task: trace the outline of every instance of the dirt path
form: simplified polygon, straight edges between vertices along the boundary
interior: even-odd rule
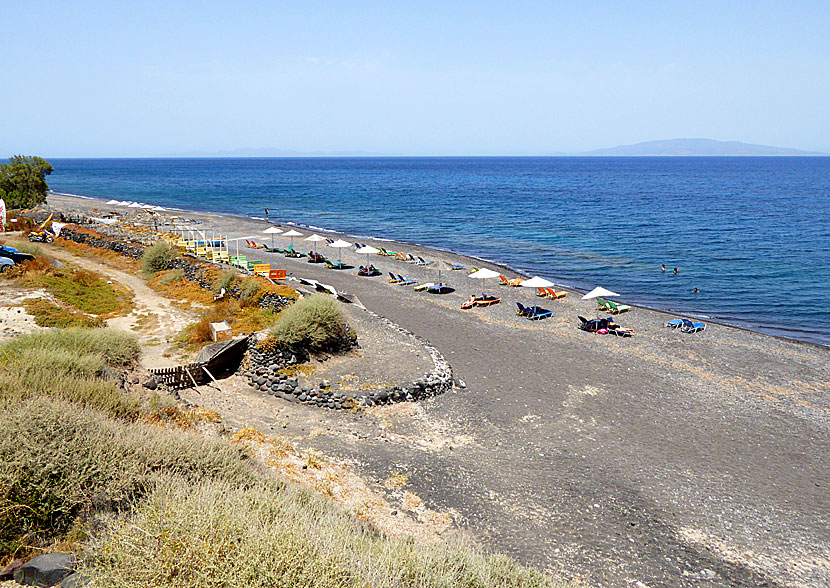
[[[107,319],[108,326],[119,330],[133,332],[138,335],[142,350],[141,365],[145,368],[174,366],[181,362],[181,350],[171,345],[177,333],[197,319],[197,312],[178,308],[171,300],[159,294],[147,286],[144,280],[136,276],[90,259],[74,255],[68,251],[57,246],[44,247],[45,254],[62,262],[70,263],[85,269],[99,273],[111,280],[129,288],[134,293],[134,309],[129,315]]]

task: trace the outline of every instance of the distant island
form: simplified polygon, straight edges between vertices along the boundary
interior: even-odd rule
[[[821,156],[827,154],[795,149],[744,143],[736,141],[722,141],[700,138],[682,138],[678,139],[656,140],[595,150],[578,154],[586,156]]]

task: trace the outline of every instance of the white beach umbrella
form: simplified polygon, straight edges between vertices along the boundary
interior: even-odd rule
[[[295,230],[292,229],[282,234],[284,235],[282,236],[287,236],[291,238],[291,247],[293,250],[293,238],[296,237],[301,236],[303,235],[299,232]]]
[[[501,274],[492,270],[486,268],[482,268],[468,275],[469,278],[482,280],[482,292],[485,293],[485,284],[484,280],[497,277]]]
[[[314,252],[316,256],[317,250],[317,242],[325,241],[325,238],[321,236],[316,234],[313,234],[308,237],[305,238],[304,241],[309,241],[314,243]]]
[[[601,287],[596,287],[588,293],[584,295],[581,299],[586,300],[592,299],[600,297],[615,297],[620,295],[616,293]],[[597,317],[599,317],[599,306],[597,309]]]
[[[120,206],[130,206],[131,202],[129,201],[121,201],[117,203]]]
[[[134,202],[128,205],[128,206],[132,208],[141,208],[142,206],[140,203]]]
[[[108,205],[111,205],[120,204],[120,201],[112,199],[107,202]]]
[[[165,211],[166,209],[166,208],[159,206],[154,206],[152,209],[152,210],[157,211]]]
[[[554,283],[544,278],[537,276],[533,276],[535,277],[529,279],[523,280],[520,284],[521,287],[532,289],[553,287]]]
[[[379,249],[375,248],[371,246],[364,246],[356,250],[356,253],[361,254],[366,254],[367,267],[369,264],[369,255],[375,254],[379,253]]]
[[[588,293],[584,295],[581,299],[587,300],[599,297],[615,297],[621,295],[601,287],[596,287]]]
[[[274,235],[283,233],[284,232],[280,229],[276,227],[272,226],[264,230],[263,233],[272,235],[271,236],[272,244],[272,249],[274,246]]]
[[[353,245],[343,240],[339,239],[329,244],[329,247],[338,248],[338,262],[342,264],[342,249],[350,247]]]

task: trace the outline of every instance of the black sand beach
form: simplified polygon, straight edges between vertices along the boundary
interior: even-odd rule
[[[432,343],[451,363],[456,379],[466,385],[405,411],[393,406],[364,415],[330,412],[269,398],[275,409],[267,414],[237,414],[222,410],[228,422],[273,424],[276,411],[283,408],[288,432],[305,444],[351,461],[370,479],[384,479],[393,469],[407,472],[412,488],[432,510],[450,513],[458,525],[487,547],[544,570],[599,586],[818,586],[830,584],[830,419],[830,349],[712,324],[703,333],[685,334],[662,326],[669,316],[637,307],[616,320],[636,333],[630,339],[577,331],[577,315],[595,317],[594,303],[572,292],[560,301],[538,300],[533,292],[487,282],[487,292],[502,297],[501,305],[464,311],[459,304],[482,286],[461,271],[441,273],[455,292],[436,296],[387,282],[388,271],[436,283],[437,271],[377,255],[370,259],[384,274],[376,278],[357,277],[355,269],[367,259],[344,248],[342,258],[356,268],[337,272],[299,259],[240,248],[240,252],[355,295],[364,306]],[[261,234],[265,222],[219,215],[170,212],[201,221],[199,228],[233,237]],[[480,262],[415,246],[370,242],[434,259],[482,267]],[[55,210],[109,210],[103,202],[51,195],[48,202]],[[515,316],[515,301],[541,305],[555,312],[549,320],[531,322]],[[305,434],[313,423],[324,425],[325,434],[312,437]],[[317,245],[322,253],[336,260],[338,252]],[[294,246],[303,252],[311,248],[298,237]],[[210,397],[195,398],[212,409]],[[382,419],[395,425],[379,429]]]

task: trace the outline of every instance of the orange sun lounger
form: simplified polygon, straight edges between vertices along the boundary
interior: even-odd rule
[[[272,280],[281,280],[286,278],[286,269],[271,269],[268,276]]]

